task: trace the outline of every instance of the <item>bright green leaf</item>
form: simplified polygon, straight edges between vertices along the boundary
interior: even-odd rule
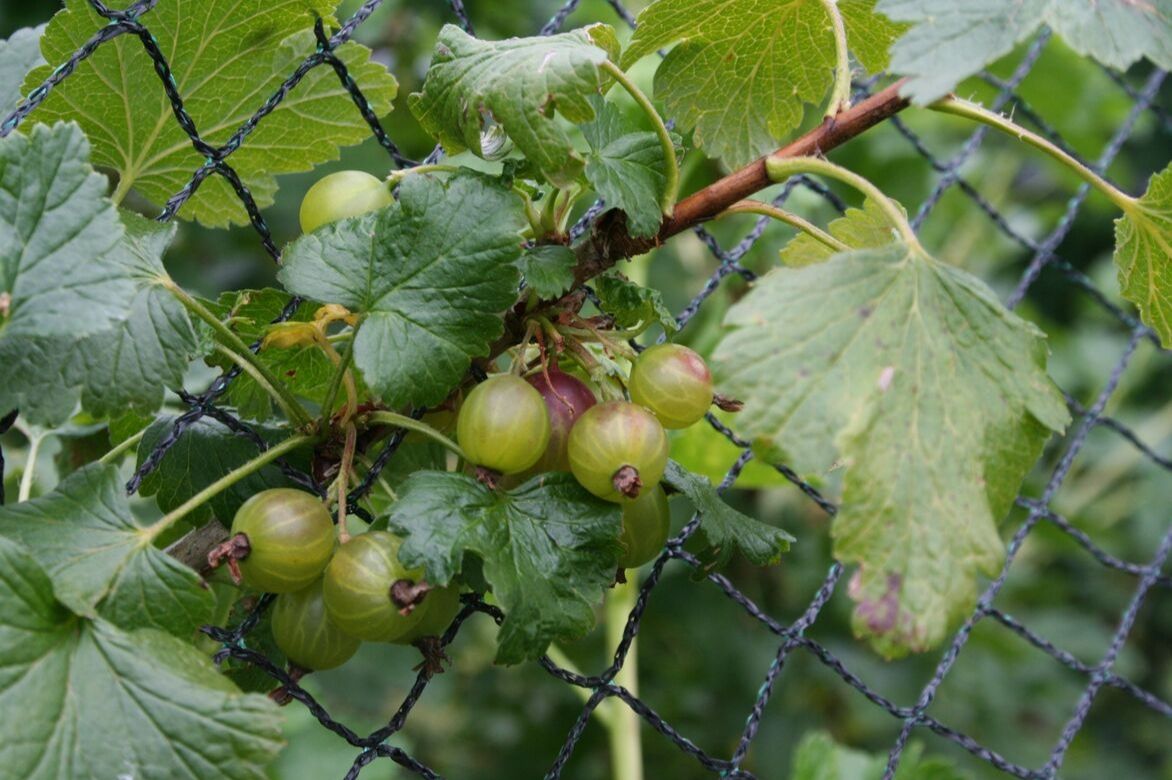
[[[905,92],[919,103],[927,103],[952,91],[960,82],[1006,54],[1045,24],[1061,36],[1075,51],[1121,71],[1145,56],[1164,69],[1172,68],[1172,3],[1168,0],[1103,0],[1072,2],[1065,0],[969,0],[949,8],[946,14],[934,0],[879,0],[878,10],[890,18],[913,25],[892,47],[891,67],[894,72],[912,77]]]
[[[411,95],[409,105],[425,130],[437,137],[451,155],[468,149],[482,157],[481,135],[492,121],[500,125],[524,155],[557,187],[570,186],[582,171],[583,160],[573,147],[568,132],[555,120],[555,111],[571,123],[584,123],[595,117],[588,96],[600,94],[605,78],[599,66],[618,55],[618,44],[612,27],[598,24],[557,35],[490,42],[475,39],[453,24],[443,27],[421,92]]]
[[[828,224],[829,233],[853,249],[865,249],[882,247],[896,242],[899,236],[881,209],[870,200],[866,200],[862,209],[850,208],[841,216]],[[782,249],[780,254],[782,262],[791,267],[800,267],[830,260],[836,251],[805,233],[800,233]]]
[[[724,502],[707,478],[691,473],[672,460],[663,479],[669,487],[685,495],[701,515],[699,532],[705,543],[705,549],[700,557],[709,569],[723,567],[731,558],[734,551],[738,551],[755,565],[770,565],[778,563],[783,552],[787,551],[794,538],[784,530],[765,524],[734,509]]]
[[[545,244],[526,249],[517,264],[527,284],[541,299],[557,299],[574,285],[574,270],[577,260],[573,251],[568,247],[558,244]]]
[[[594,288],[601,302],[601,310],[615,318],[616,325],[621,328],[631,328],[647,322],[657,322],[669,333],[676,331],[678,327],[675,317],[662,301],[662,296],[658,290],[640,285],[627,279],[617,272],[612,271],[595,278],[593,282]]]
[[[636,33],[623,57],[624,68],[663,47],[677,43],[660,65],[655,77],[655,95],[664,102],[668,114],[695,131],[695,143],[731,164],[742,164],[777,147],[778,140],[801,124],[804,103],[818,104],[825,100],[834,80],[835,48],[831,21],[823,0],[657,0],[640,13]],[[839,0],[838,7],[846,26],[849,50],[873,73],[885,69],[888,48],[900,29],[873,11],[875,0]]]
[[[54,598],[53,585],[34,559],[12,542],[0,538],[0,645],[5,661],[0,670],[0,712],[6,713],[4,739],[0,741],[0,762],[4,776],[24,780],[102,780],[119,777],[166,777],[175,780],[263,780],[265,767],[279,751],[282,718],[277,708],[264,696],[243,694],[188,643],[147,628],[128,633],[105,621],[77,618]]]
[[[1118,219],[1115,226],[1116,240],[1115,262],[1117,266],[1120,287],[1125,297],[1139,307],[1143,321],[1156,332],[1165,348],[1172,347],[1172,165],[1152,177],[1147,191],[1124,216]]]
[[[758,281],[748,296],[730,310],[725,323],[732,329],[711,361],[721,390],[746,402],[735,426],[771,462],[787,462],[801,472],[819,475],[834,467],[846,469],[841,510],[832,527],[837,557],[860,566],[850,591],[857,603],[854,626],[887,655],[933,647],[976,600],[978,573],[995,574],[1005,554],[996,526],[1052,431],[1062,430],[1069,418],[1062,396],[1045,373],[1045,339],[1038,329],[1005,310],[982,282],[900,243],[886,248],[847,252],[803,269],[778,268]]]
[[[312,31],[316,15],[331,24],[334,0],[282,0],[240,3],[236,0],[207,0],[200,2],[158,4],[149,14],[149,28],[172,68],[178,92],[205,141],[222,146],[317,46]],[[125,34],[102,46],[55,88],[33,117],[42,121],[63,118],[79,121],[94,145],[94,163],[118,172],[123,192],[130,185],[154,204],[161,204],[181,189],[205,161],[176,121],[154,65],[137,37]],[[370,130],[331,67],[312,69],[271,114],[267,115],[229,160],[262,208],[274,202],[277,174],[308,170],[317,164],[338,157],[340,147],[368,139]],[[62,62],[107,22],[84,0],[67,0],[65,9],[52,19],[42,39],[41,50],[50,65],[33,71],[25,87],[41,83],[54,65]],[[180,213],[210,226],[247,223],[247,213],[229,183],[218,175],[207,178]],[[388,113],[398,85],[382,65],[370,61],[370,50],[350,42],[336,50],[378,116]]]
[[[219,422],[205,417],[189,427],[182,437],[169,449],[158,467],[143,480],[139,491],[142,496],[154,496],[160,508],[165,512],[174,509],[216,480],[260,454],[257,445],[245,437],[234,434]],[[236,483],[187,515],[187,521],[198,525],[215,516],[226,526],[230,525],[239,506],[254,494],[268,488],[292,486],[275,465],[270,465]],[[144,459],[172,429],[174,418],[163,416],[151,424],[138,447],[138,466],[142,465]],[[290,436],[288,432],[271,428],[253,427],[271,446]]]
[[[410,176],[400,185],[398,202],[378,213],[340,221],[299,239],[287,248],[278,278],[293,293],[317,300],[342,304],[362,318],[353,347],[354,361],[369,387],[391,407],[441,402],[468,371],[472,358],[487,354],[490,343],[503,332],[502,313],[515,301],[521,276],[514,265],[521,254],[521,231],[525,223],[520,201],[514,193],[486,177],[466,173],[443,181],[431,175]]]
[[[658,137],[654,132],[640,130],[628,120],[618,108],[600,98],[592,98],[597,118],[581,126],[582,133],[593,150],[586,161],[586,176],[609,208],[616,208],[625,212],[630,235],[638,237],[652,236],[658,232],[663,216],[660,206],[666,183],[664,154]]]
[[[44,25],[34,28],[26,28],[18,30],[6,41],[0,41],[0,121],[7,117],[17,106],[22,96],[21,86],[27,73],[44,62],[40,54],[39,42],[44,29]]]
[[[399,555],[407,566],[424,566],[428,582],[446,585],[460,572],[466,552],[474,554],[483,560],[483,574],[507,615],[499,636],[497,663],[510,664],[540,657],[551,641],[581,638],[594,624],[594,609],[606,588],[613,583],[618,559],[621,512],[619,506],[590,496],[569,474],[557,473],[535,478],[509,493],[489,490],[472,477],[455,473],[425,471],[414,474],[400,488],[400,500],[392,507],[388,520],[390,529],[405,536]]]
[[[53,492],[24,503],[0,507],[0,534],[24,544],[53,579],[56,595],[77,614],[98,615],[125,629],[144,627],[160,628],[188,639],[210,616],[215,601],[197,573],[152,545],[150,537],[129,507],[120,470],[115,467],[96,464],[82,468],[64,479]]]

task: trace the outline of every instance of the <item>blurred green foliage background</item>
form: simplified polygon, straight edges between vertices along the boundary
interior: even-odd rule
[[[474,617],[451,649],[452,667],[433,682],[402,735],[404,747],[451,778],[485,780],[539,777],[547,770],[581,706],[575,692],[535,667],[493,668],[494,630],[489,620]],[[731,753],[778,643],[710,584],[692,582],[682,566],[671,565],[651,600],[640,634],[641,696],[685,735],[717,756]],[[1088,680],[986,619],[979,625],[929,713],[1017,763],[1041,767]],[[1069,538],[1044,523],[1027,540],[996,605],[1090,665],[1099,661],[1135,586],[1136,578],[1101,567]],[[1146,563],[1170,521],[1172,479],[1114,431],[1096,428],[1052,506],[1115,556]],[[763,778],[787,778],[794,746],[809,730],[824,729],[849,746],[885,753],[901,725],[801,650],[788,659],[745,767]],[[772,615],[788,623],[802,612],[830,565],[827,516],[772,471],[754,464],[728,499],[739,507],[792,532],[799,540],[781,565],[767,571],[733,563],[728,576]],[[1128,330],[1051,265],[1018,310],[1050,334],[1052,375],[1080,404],[1092,403],[1128,342]],[[1064,765],[1066,780],[1172,780],[1172,727],[1167,719],[1113,688],[1101,692]],[[1132,99],[1099,68],[1052,40],[1019,94],[1082,154],[1093,159],[1131,111]],[[1036,239],[1054,227],[1078,181],[1059,167],[1002,137],[989,137],[963,170],[965,177],[1021,232]],[[408,155],[421,159],[432,146],[405,108],[405,97],[421,83],[439,27],[453,18],[440,0],[387,0],[357,34],[402,82],[396,109],[383,123]],[[414,679],[415,650],[367,645],[345,668],[307,678],[307,685],[337,718],[361,733],[385,723]],[[934,211],[922,231],[925,246],[986,280],[1004,297],[1014,287],[1030,258],[954,187]],[[181,283],[204,294],[272,284],[274,269],[250,228],[216,232],[185,223],[168,257],[169,270]],[[853,639],[849,627],[850,603],[842,586],[809,634],[843,660],[868,686],[899,704],[912,704],[939,658],[938,652],[887,664]],[[1106,412],[1132,428],[1157,452],[1172,456],[1172,362],[1147,341],[1142,342]],[[912,210],[928,195],[939,176],[894,128],[884,125],[833,153],[833,159],[869,177]],[[1118,662],[1118,672],[1167,700],[1172,698],[1172,592],[1154,589]],[[286,708],[288,746],[270,773],[281,780],[342,777],[355,751],[295,704]],[[715,268],[715,258],[689,233],[628,268],[630,275],[659,288],[674,311],[687,304]],[[1058,253],[1121,304],[1111,262],[1113,208],[1092,195]],[[1172,125],[1167,114],[1145,113],[1108,175],[1133,193],[1172,156]],[[358,168],[382,175],[391,161],[373,139],[312,174],[284,177],[276,205],[264,214],[280,244],[297,235],[296,209],[306,188],[327,169]],[[466,0],[479,35],[491,38],[532,34],[560,4],[559,0]],[[722,313],[744,288],[734,275],[712,296],[681,338],[703,352],[717,343]],[[956,152],[972,128],[958,120],[911,110],[904,119],[944,161]],[[644,746],[648,778],[699,778],[700,766],[644,725]],[[720,439],[697,429],[674,452],[718,479],[738,453]],[[608,776],[605,732],[596,724],[589,727],[566,776],[578,780]],[[55,3],[0,0],[0,37],[50,18]],[[974,779],[1003,776],[950,743],[919,729],[929,754],[949,756]],[[78,446],[51,441],[42,450],[36,493],[52,487],[56,467],[78,456]],[[759,273],[775,264],[788,230],[774,225],[744,260]],[[610,660],[600,632],[564,650],[585,671],[599,670]],[[694,153],[685,163],[685,192],[721,176],[720,166]],[[21,477],[28,442],[15,430],[4,439],[10,491]],[[569,19],[569,27],[600,20],[625,28],[606,1],[588,0]],[[799,190],[790,207],[823,224],[833,214],[822,200]],[[1055,440],[1023,491],[1037,496],[1064,446]],[[711,227],[729,247],[753,224],[738,217]],[[404,776],[390,761],[378,761],[362,773],[371,780]],[[993,89],[974,80],[960,94],[988,100]],[[633,73],[648,91],[655,63],[646,60]],[[1156,103],[1172,109],[1172,80]],[[1134,86],[1148,74],[1139,65],[1125,79]],[[1020,53],[995,70],[1006,76]],[[346,0],[340,18],[358,5]]]

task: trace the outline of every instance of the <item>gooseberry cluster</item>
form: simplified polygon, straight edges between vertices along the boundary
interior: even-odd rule
[[[667,541],[670,517],[667,496],[661,482],[669,459],[668,429],[685,428],[701,420],[715,400],[711,375],[701,356],[686,347],[665,342],[637,354],[624,335],[608,331],[608,316],[585,319],[578,313],[581,302],[571,296],[531,318],[529,334],[537,336],[538,356],[533,360],[528,337],[515,348],[511,371],[492,376],[425,415],[419,425],[436,438],[450,443],[437,429],[450,424],[454,407],[457,444],[453,446],[476,476],[491,489],[507,488],[549,472],[570,472],[589,493],[622,506],[619,572],[648,563]],[[254,495],[237,510],[228,539],[208,556],[213,566],[225,560],[236,581],[277,596],[270,621],[275,642],[297,669],[328,670],[347,661],[363,641],[418,645],[434,669],[435,638],[450,624],[459,610],[459,584],[432,589],[419,570],[408,569],[398,558],[401,540],[385,530],[368,530],[350,538],[345,521],[345,467],[339,485],[337,524],[322,498],[296,489],[274,488]],[[393,202],[388,183],[356,170],[324,176],[306,194],[299,216],[307,233],[329,223],[386,207]],[[310,322],[291,322],[273,326],[264,346],[317,345],[338,363],[326,333],[331,324],[353,324],[353,317],[339,305],[327,303]],[[347,408],[334,419],[347,440],[343,464],[351,457],[362,418],[350,380]],[[570,358],[565,368],[557,355],[551,359],[541,333],[548,333],[558,353]],[[624,377],[615,356],[630,361],[630,376]],[[401,424],[412,421],[390,412]]]
[[[273,488],[252,496],[236,513],[227,548],[212,555],[226,559],[234,574],[250,587],[278,595],[272,613],[272,634],[278,646],[291,662],[305,670],[331,669],[347,661],[363,641],[411,644],[443,632],[459,609],[458,587],[430,589],[419,570],[409,570],[398,560],[399,538],[385,531],[369,530],[338,544],[332,519],[323,501],[308,492],[287,488]]]
[[[714,400],[711,374],[702,358],[689,348],[674,344],[660,344],[643,351],[634,361],[626,386],[631,398],[600,401],[589,385],[556,364],[540,366],[526,380],[512,374],[493,375],[468,393],[457,419],[457,440],[483,480],[493,485],[499,475],[529,477],[545,472],[568,470],[589,493],[623,507],[620,568],[636,568],[653,558],[667,540],[670,519],[666,494],[660,483],[668,464],[669,444],[665,429],[685,428],[702,419]]]

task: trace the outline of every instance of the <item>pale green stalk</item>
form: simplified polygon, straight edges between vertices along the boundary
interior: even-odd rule
[[[851,73],[845,24],[836,0],[820,0],[830,18],[834,34],[836,61],[834,83],[827,109],[826,117],[834,117],[840,112],[849,108],[851,103]]]
[[[795,175],[802,174],[816,174],[839,180],[858,190],[880,208],[890,225],[898,231],[909,246],[919,248],[920,244],[905,215],[900,207],[867,179],[845,168],[818,157],[786,157],[775,154],[766,158],[766,170],[771,182],[780,183]]]
[[[1136,200],[1117,188],[1049,140],[1018,125],[1009,118],[966,100],[949,96],[928,106],[933,110],[970,119],[1010,135],[1052,157],[1102,193],[1124,212],[1131,213],[1136,205]]]
[[[220,493],[293,450],[319,440],[314,436],[305,435],[292,437],[266,450],[256,457],[215,481],[154,523],[142,530],[142,534],[148,542],[154,539],[189,513]]]
[[[467,456],[457,444],[429,425],[411,417],[388,411],[379,411],[368,415],[371,422],[395,426],[420,433],[431,438],[445,447],[464,460],[468,460]]]
[[[650,100],[626,74],[614,63],[607,61],[602,65],[602,69],[627,91],[653,123],[655,131],[661,144],[665,160],[665,188],[661,203],[662,212],[667,216],[672,215],[678,196],[680,181],[680,173],[673,140],[666,126]]]
[[[123,454],[138,444],[147,432],[147,428],[145,428],[117,445],[99,459],[99,463],[106,464],[114,462]]]
[[[29,500],[35,481],[35,474],[40,447],[42,443],[50,434],[29,434],[29,447],[24,470],[19,484],[17,502],[23,502]]]
[[[607,725],[611,755],[612,777],[616,780],[643,780],[643,762],[639,716],[621,700],[612,698],[608,703],[613,707],[608,714],[611,720]],[[623,636],[629,614],[634,607],[638,596],[638,585],[636,571],[630,570],[628,582],[617,584],[608,595],[605,605],[605,627],[607,638],[607,647],[617,647]],[[623,665],[614,678],[615,683],[625,688],[634,696],[638,697],[638,642],[637,637],[632,641]]]
[[[259,375],[264,378],[275,398],[278,394],[283,400],[282,408],[287,410],[291,420],[299,427],[309,428],[313,423],[312,418],[292,393],[257,357],[242,339],[196,299],[169,278],[165,277],[158,282],[173,294],[187,310],[206,323],[217,333],[239,358],[251,365]]]
[[[721,216],[729,214],[744,213],[763,215],[787,224],[806,234],[834,251],[846,251],[850,248],[839,240],[798,215],[789,212],[767,203],[751,200],[745,200],[737,203],[727,209]]]

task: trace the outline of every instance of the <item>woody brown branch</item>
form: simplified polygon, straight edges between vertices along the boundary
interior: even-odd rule
[[[766,157],[762,157],[678,202],[671,217],[666,219],[655,236],[647,238],[632,237],[627,231],[624,213],[617,210],[608,211],[596,223],[588,236],[575,247],[577,262],[574,273],[577,286],[583,284],[614,266],[618,261],[646,253],[676,235],[713,218],[739,201],[772,185],[765,167]],[[899,94],[906,80],[902,79],[825,122],[771,155],[775,157],[798,157],[824,154],[888,119],[908,106],[910,102]],[[505,322],[505,333],[493,346],[490,355],[494,358],[518,342],[523,336],[525,313],[511,311]]]

